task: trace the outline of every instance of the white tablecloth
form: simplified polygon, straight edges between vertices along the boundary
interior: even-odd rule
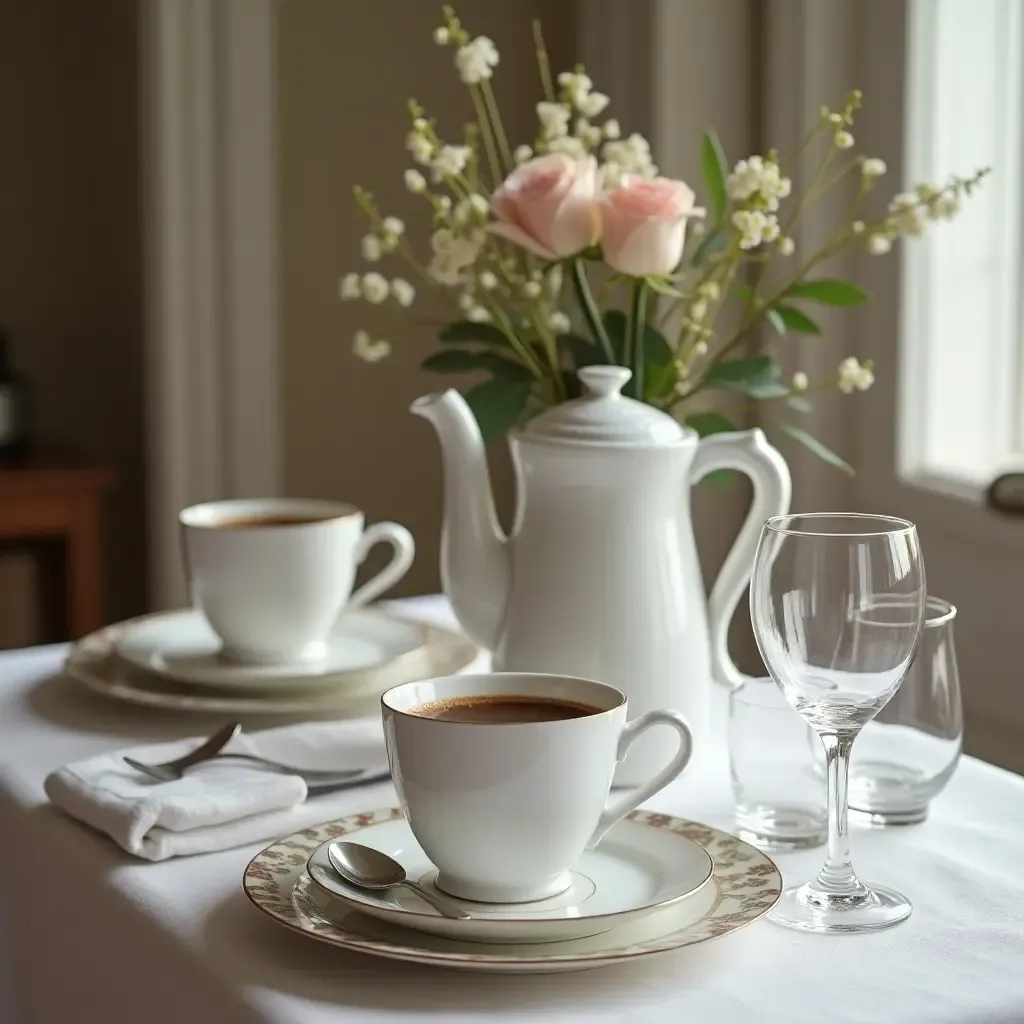
[[[642,962],[593,972],[540,977],[468,975],[384,961],[332,949],[279,928],[247,904],[240,887],[242,870],[259,846],[157,864],[141,863],[45,804],[42,785],[46,773],[63,762],[154,737],[195,735],[210,730],[209,719],[149,712],[95,698],[58,676],[64,648],[48,647],[0,655],[0,1020],[5,1024],[249,1024],[456,1021],[714,1022],[982,1024],[1024,1021],[1024,780],[967,757],[926,823],[899,831],[855,831],[855,862],[864,877],[892,883],[912,897],[915,909],[909,923],[885,933],[850,937],[805,936],[762,922],[730,937]],[[729,827],[730,815],[723,723],[725,694],[716,695],[714,754],[649,806]],[[396,802],[388,783],[319,799],[315,815],[321,820]],[[778,858],[787,881],[802,880],[819,868],[821,850]],[[439,598],[402,602],[402,611],[442,622],[451,621]]]

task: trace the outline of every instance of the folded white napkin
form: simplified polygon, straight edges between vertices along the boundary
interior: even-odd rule
[[[302,778],[231,761],[213,762],[192,768],[180,780],[164,783],[145,777],[122,761],[124,754],[147,763],[163,763],[185,754],[203,740],[199,739],[148,745],[101,755],[59,768],[47,777],[44,788],[51,801],[68,814],[105,833],[132,855],[152,861],[237,847],[304,827],[295,809],[306,800],[307,788]],[[380,719],[375,718],[308,723],[238,735],[224,750],[248,752],[299,767],[313,769],[386,768],[387,761]]]

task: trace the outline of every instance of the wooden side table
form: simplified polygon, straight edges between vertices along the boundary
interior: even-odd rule
[[[50,451],[32,453],[14,460],[0,462],[0,540],[8,544],[31,545],[47,558],[43,569],[50,569],[49,578],[43,580],[44,586],[53,587],[53,575],[63,580],[64,638],[77,639],[103,626],[102,501],[104,492],[114,481],[113,471],[68,453]],[[49,554],[56,548],[59,561],[63,563],[55,572]],[[41,541],[50,547],[40,548]]]

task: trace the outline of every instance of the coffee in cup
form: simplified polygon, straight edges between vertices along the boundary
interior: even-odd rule
[[[244,663],[290,665],[312,662],[325,658],[327,637],[344,609],[366,605],[399,581],[407,573],[414,556],[414,541],[406,528],[394,523],[378,523],[364,530],[364,514],[350,504],[314,499],[244,499],[209,502],[189,507],[179,514],[191,601],[222,640],[222,656]],[[395,551],[390,564],[353,594],[355,572],[373,544],[387,541]]]
[[[480,675],[460,675],[402,684],[382,696],[384,731],[393,780],[410,827],[423,850],[438,869],[437,886],[455,896],[480,902],[515,903],[548,898],[570,887],[569,868],[587,848],[594,847],[615,823],[674,780],[686,767],[692,751],[692,734],[683,716],[672,710],[652,711],[628,723],[625,697],[620,690],[600,682],[564,676],[520,673],[499,673]],[[674,758],[646,784],[608,802],[614,771],[636,736],[656,725],[670,725],[680,737]]]

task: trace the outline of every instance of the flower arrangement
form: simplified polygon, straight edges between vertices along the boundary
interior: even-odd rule
[[[883,256],[898,238],[918,238],[931,223],[953,218],[986,172],[895,195],[880,216],[868,220],[860,206],[887,171],[883,160],[854,154],[852,129],[862,93],[853,91],[838,111],[824,107],[790,162],[773,150],[729,164],[713,131],[701,139],[704,207],[686,183],[659,176],[647,140],[637,133],[624,138],[616,119],[602,119],[611,99],[596,90],[582,65],[553,77],[539,27],[534,25],[542,99],[536,106],[540,129],[531,144],[511,146],[491,85],[500,55],[490,38],[471,37],[449,6],[434,41],[451,50],[475,112],[457,142],[446,141],[416,101],[409,101],[410,129],[405,144],[415,166],[404,171],[405,188],[424,200],[434,221],[429,260],[419,260],[398,217],[383,216],[372,193],[357,186],[355,200],[370,222],[361,255],[372,264],[392,255],[404,261],[426,288],[459,313],[439,331],[440,350],[423,361],[423,369],[444,373],[483,372],[488,378],[463,392],[488,441],[547,407],[579,395],[575,370],[589,364],[618,364],[633,370],[625,393],[677,416],[703,436],[737,428],[718,406],[727,394],[798,413],[809,410],[807,395],[816,390],[865,391],[874,382],[872,363],[844,358],[830,379],[811,382],[803,371],[786,378],[776,357],[780,338],[794,334],[821,334],[812,306],[852,307],[868,298],[854,283],[815,274],[822,262],[849,248]],[[842,182],[852,193],[847,211],[817,251],[798,254],[793,232],[811,204]],[[373,271],[344,275],[340,297],[408,310],[418,298],[414,284]],[[850,467],[794,422],[777,420],[777,426],[821,457],[850,472]],[[354,354],[372,363],[389,355],[391,343],[360,329],[354,339]],[[810,159],[804,191],[793,193],[791,173]],[[715,327],[727,301],[738,308],[727,331]]]

